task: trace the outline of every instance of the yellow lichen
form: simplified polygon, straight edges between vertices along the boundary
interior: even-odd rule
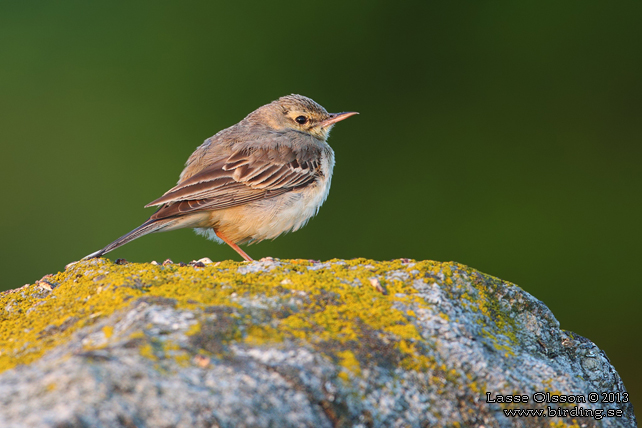
[[[164,358],[170,358],[180,366],[185,367],[189,365],[191,361],[191,355],[175,343],[171,341],[167,340],[163,342],[162,350]]]
[[[561,420],[557,421],[553,421],[549,422],[549,427],[552,428],[580,428],[580,426],[576,420],[572,420],[572,423],[567,423]]]
[[[188,336],[192,336],[200,332],[201,331],[201,327],[200,323],[196,322],[198,323],[191,324],[193,325],[184,333]]]
[[[103,334],[104,334],[106,339],[110,339],[113,333],[113,326],[105,326],[102,328]]]
[[[431,305],[420,298],[412,284],[412,279],[441,278],[447,293],[460,293],[459,299],[477,309],[494,322],[483,327],[484,334],[493,339],[497,349],[508,353],[512,352],[504,341],[497,339],[497,333],[511,340],[514,336],[512,319],[502,311],[490,288],[482,283],[474,283],[476,296],[453,289],[456,275],[473,275],[473,270],[460,264],[423,261],[410,266],[399,260],[380,262],[364,259],[356,259],[347,261],[329,260],[325,269],[310,270],[312,263],[306,260],[289,260],[267,273],[238,273],[239,268],[246,264],[228,261],[196,269],[191,266],[139,264],[116,265],[106,260],[83,261],[49,279],[55,286],[54,290],[46,293],[33,284],[0,296],[0,371],[36,360],[45,352],[70,339],[73,333],[111,315],[144,297],[153,302],[153,298],[172,299],[177,309],[201,311],[209,307],[227,308],[234,324],[222,341],[243,340],[247,345],[258,346],[287,340],[304,342],[339,359],[348,372],[358,376],[363,359],[375,351],[363,347],[367,341],[384,338],[399,355],[403,367],[413,370],[437,369],[435,361],[425,355],[425,344],[416,327],[417,317],[416,308],[430,309]],[[188,353],[168,343],[143,343],[139,349],[141,355],[155,361],[167,357],[188,365]],[[266,319],[257,320],[242,304],[244,297],[295,303],[283,305],[291,311],[271,315]],[[410,275],[410,281],[386,280],[386,273],[396,270]],[[201,333],[201,323],[196,321],[185,334],[193,336]],[[113,337],[113,327],[106,326],[101,330],[108,341]],[[373,277],[377,278],[386,293],[370,285]],[[144,332],[134,332],[128,339],[145,339]],[[444,365],[440,370],[447,377],[455,376]],[[449,321],[447,314],[438,313],[444,320]]]
[[[145,336],[144,332],[140,331],[135,331],[137,332],[134,332],[128,336],[128,339],[132,340],[133,339],[140,339],[145,337]]]
[[[147,343],[139,347],[139,351],[140,355],[144,357],[154,361],[158,360],[158,357],[155,355],[153,346],[151,344]]]
[[[435,368],[436,364],[434,359],[425,355],[417,350],[416,345],[406,340],[402,340],[398,342],[397,347],[405,357],[401,362],[401,366],[407,370],[424,371]]]
[[[345,351],[337,352],[337,356],[340,358],[339,365],[347,370],[357,376],[361,376],[361,366],[359,362],[352,351],[348,350],[343,350]]]
[[[251,345],[262,345],[267,343],[271,343],[278,342],[282,340],[282,336],[279,331],[269,326],[252,325],[246,330],[245,342]]]

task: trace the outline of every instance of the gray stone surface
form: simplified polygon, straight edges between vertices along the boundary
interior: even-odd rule
[[[372,261],[293,264],[274,260],[216,268],[211,264],[204,268],[140,265],[159,273],[152,283],[135,276],[136,265],[129,265],[124,283],[137,293],[125,307],[84,327],[34,361],[0,373],[0,427],[426,427],[431,426],[498,427],[580,426],[585,427],[633,427],[637,425],[630,402],[566,404],[565,408],[622,411],[622,417],[548,417],[548,408],[560,405],[532,402],[535,392],[590,398],[589,393],[619,393],[622,402],[626,394],[622,381],[604,353],[589,340],[563,330],[547,306],[518,287],[455,263],[400,261],[384,264]],[[102,262],[75,265],[51,283],[54,290],[37,298],[53,299],[57,290],[69,286],[73,275],[85,274],[108,298],[109,286],[120,273],[120,266]],[[161,284],[177,277],[190,282],[190,272],[211,273],[208,279],[192,278],[191,285],[204,293],[223,293],[226,298],[215,302],[150,295]],[[494,398],[499,394],[526,394],[531,401],[521,404],[486,403],[486,391]],[[543,409],[547,416],[506,417],[504,409]],[[368,307],[385,309],[381,316],[403,320],[379,326],[377,317],[367,318]],[[257,285],[237,293],[230,279]],[[324,320],[299,328],[291,319]],[[365,303],[354,315],[349,309]]]

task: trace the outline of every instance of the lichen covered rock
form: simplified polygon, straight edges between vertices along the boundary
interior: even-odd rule
[[[603,352],[588,340],[563,330],[545,305],[518,287],[459,264],[404,260],[382,262],[360,259],[348,261],[266,260],[251,263],[141,264],[115,264],[103,259],[83,261],[38,283],[0,294],[0,427],[283,427],[528,426],[635,426],[635,418],[621,380]],[[511,417],[505,414],[516,409],[544,410],[543,416]],[[503,403],[506,395],[527,395],[528,403]],[[565,403],[545,402],[570,396],[587,402]],[[601,402],[603,393],[612,393],[617,402]],[[590,393],[599,393],[599,402],[588,402]]]

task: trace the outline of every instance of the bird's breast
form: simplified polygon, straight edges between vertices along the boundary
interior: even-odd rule
[[[273,239],[282,234],[291,231],[295,231],[304,226],[317,212],[327,198],[330,188],[335,156],[330,148],[321,154],[320,163],[320,173],[314,182],[302,188],[285,193],[276,197],[262,200],[229,209],[215,211],[211,212],[211,224],[236,243],[257,242],[267,239]]]

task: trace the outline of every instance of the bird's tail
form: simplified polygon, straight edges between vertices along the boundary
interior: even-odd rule
[[[140,226],[119,238],[102,249],[88,255],[81,260],[84,260],[99,257],[129,242],[147,234],[160,231],[169,227],[176,223],[178,219],[172,218],[168,219],[150,219],[148,220]]]

